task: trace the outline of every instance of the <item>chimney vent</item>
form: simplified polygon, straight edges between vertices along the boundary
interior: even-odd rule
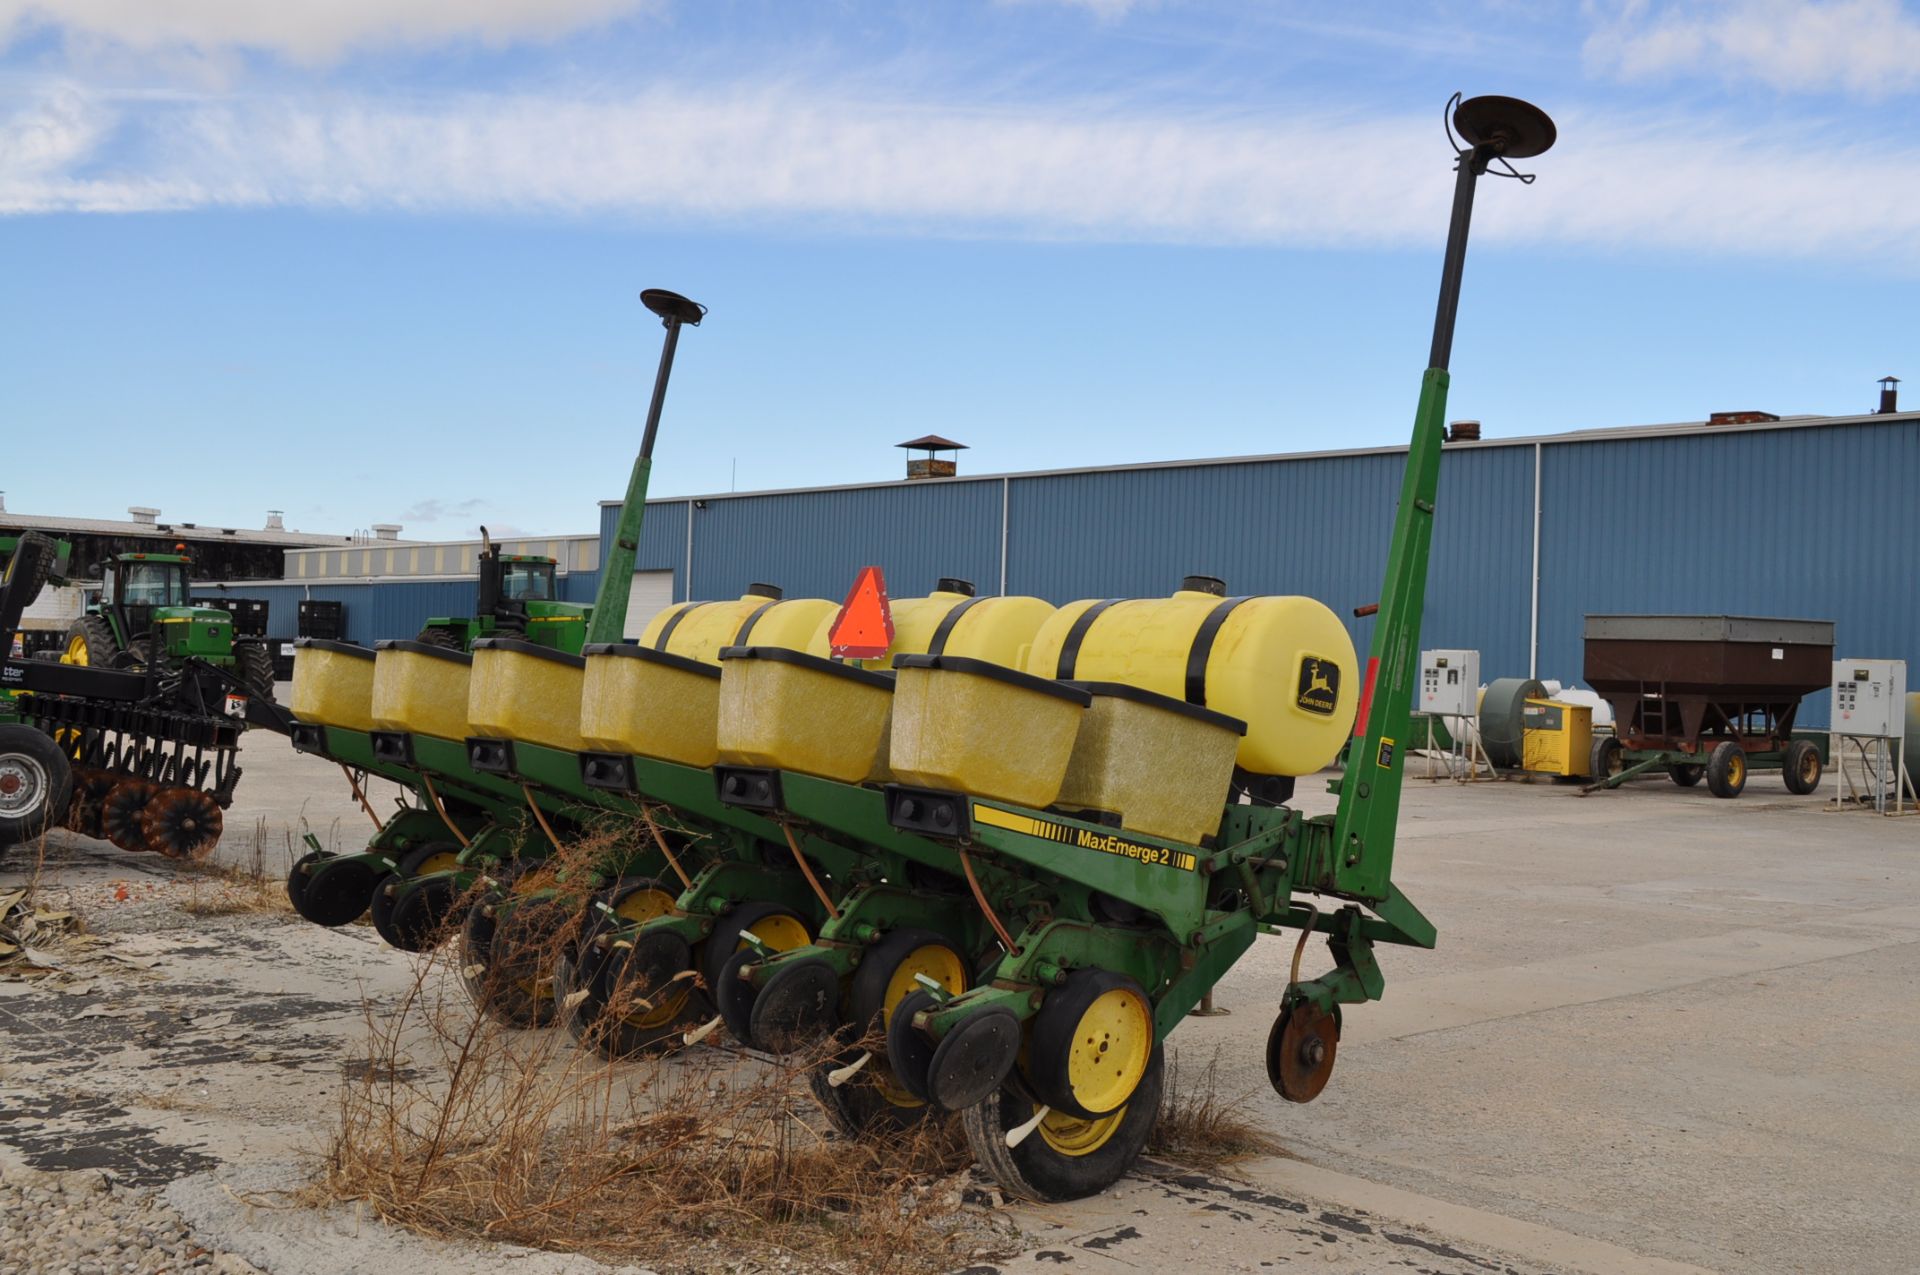
[[[1897,412],[1897,387],[1899,379],[1892,376],[1880,378],[1880,399],[1877,414],[1892,414]]]
[[[403,525],[395,524],[373,524],[372,529],[377,540],[392,541],[398,540]]]
[[[131,506],[127,511],[134,522],[142,525],[153,526],[157,525],[157,517],[160,510],[154,507],[140,506]]]
[[[268,510],[264,529],[271,531],[285,531],[285,527],[282,510]]]
[[[1481,423],[1477,420],[1456,420],[1449,425],[1448,441],[1454,442],[1477,441],[1481,440]]]
[[[907,466],[907,479],[912,480],[955,477],[957,473],[957,456],[942,459],[936,454],[943,451],[956,453],[967,449],[967,445],[936,435],[930,434],[920,438],[896,444],[900,448],[915,452],[924,452],[925,456],[921,458],[910,457]]]

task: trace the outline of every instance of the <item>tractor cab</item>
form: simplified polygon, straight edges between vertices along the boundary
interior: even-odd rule
[[[589,607],[558,600],[557,563],[552,557],[502,553],[482,527],[483,547],[477,558],[478,582],[476,613],[471,617],[433,617],[417,637],[422,642],[464,650],[476,639],[498,636],[512,636],[577,655],[584,643]]]
[[[268,694],[272,685],[271,660],[259,643],[236,644],[232,617],[224,609],[195,605],[190,597],[190,558],[184,554],[126,553],[105,562],[100,597],[69,630],[60,662],[98,667],[145,668],[157,658],[164,664],[194,657],[215,665],[233,667],[254,688]]]

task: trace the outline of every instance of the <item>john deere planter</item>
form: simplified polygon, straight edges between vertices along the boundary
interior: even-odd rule
[[[1092,1194],[1121,1177],[1144,1147],[1160,1109],[1164,1039],[1261,935],[1285,935],[1287,966],[1265,1054],[1271,1084],[1287,1100],[1310,1102],[1330,1081],[1346,1009],[1383,995],[1376,943],[1432,947],[1436,930],[1391,881],[1395,832],[1438,478],[1452,336],[1476,180],[1549,149],[1555,129],[1539,109],[1509,98],[1476,98],[1456,105],[1456,187],[1437,314],[1367,659],[1326,605],[1308,598],[1234,596],[1223,582],[1192,576],[1167,597],[1070,602],[976,597],[958,580],[895,606],[890,648],[874,659],[833,659],[834,608],[759,590],[737,601],[685,604],[658,617],[636,645],[618,641],[658,410],[679,325],[701,316],[690,303],[649,293],[669,332],[652,413],[582,655],[494,639],[466,656],[391,648],[324,674],[311,647],[300,658],[330,693],[335,676],[369,687],[378,729],[385,660],[419,656],[422,716],[399,721],[411,744],[374,750],[374,759],[457,789],[473,809],[442,814],[470,843],[452,858],[465,869],[515,793],[546,836],[500,831],[498,894],[466,921],[469,968],[510,966],[523,997],[499,1012],[513,1021],[542,1021],[557,1008],[581,1038],[615,1054],[729,1037],[763,1052],[825,1051],[814,1088],[836,1125],[851,1138],[933,1117],[958,1116],[978,1160],[1012,1191],[1047,1201]],[[511,867],[566,841],[596,818],[639,830],[578,883],[517,890]],[[544,974],[515,963],[508,923],[537,907],[541,932],[569,913],[577,925]],[[1297,783],[1345,752],[1336,813],[1310,818],[1289,806]],[[1333,969],[1303,978],[1303,947],[1325,935]],[[409,870],[426,882],[450,861],[417,844]]]

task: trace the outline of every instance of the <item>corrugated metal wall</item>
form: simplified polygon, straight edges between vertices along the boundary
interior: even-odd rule
[[[1543,450],[1541,675],[1579,676],[1583,617],[1590,613],[1726,613],[1833,620],[1837,658],[1904,658],[1911,680],[1920,664],[1920,534],[1916,527],[1914,493],[1920,486],[1920,421],[1879,423],[1547,445]],[[1809,696],[1801,713],[1805,725],[1827,725],[1828,696]]]

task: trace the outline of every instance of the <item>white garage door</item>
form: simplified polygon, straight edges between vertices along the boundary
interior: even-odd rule
[[[629,588],[628,605],[623,635],[628,638],[638,638],[654,615],[674,604],[673,574],[671,570],[658,571],[635,571]]]

